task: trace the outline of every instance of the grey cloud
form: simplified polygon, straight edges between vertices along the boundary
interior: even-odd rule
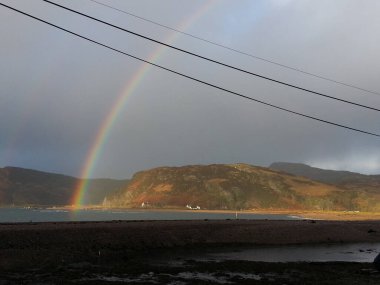
[[[314,165],[380,174],[380,163],[377,155],[380,139],[355,133],[284,113],[241,99],[151,67],[133,94],[129,97],[109,135],[92,176],[125,178],[139,170],[161,165],[172,165],[243,162],[264,165],[277,161],[307,162]],[[32,21],[1,8],[0,20],[8,25],[1,25],[0,66],[0,164],[21,166],[78,175],[99,128],[115,101],[140,67],[141,63]],[[290,1],[220,1],[185,31],[247,52],[304,70],[380,92],[380,85],[377,74],[380,66],[377,56],[380,47],[378,1]],[[374,132],[380,133],[379,113],[348,106],[274,84],[192,58],[166,49],[155,62],[199,78],[268,102],[333,121]],[[281,68],[209,45],[184,36],[177,36],[172,43],[190,50],[259,73],[349,100],[380,107],[380,96],[365,93]],[[147,59],[155,50],[157,46],[69,14],[36,1],[4,1],[35,14]],[[104,0],[104,2],[173,27],[177,26],[203,5],[203,1],[187,1],[178,6],[178,1],[128,1]],[[61,1],[65,4],[161,40],[168,40],[172,33],[87,1]]]

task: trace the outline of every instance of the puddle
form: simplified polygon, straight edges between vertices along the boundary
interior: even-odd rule
[[[373,261],[380,251],[380,243],[362,243],[358,244],[333,244],[329,245],[285,246],[260,247],[252,248],[242,248],[229,251],[207,253],[196,260],[211,261],[236,260],[271,262],[332,262],[336,261],[347,262],[373,262]]]
[[[238,278],[246,280],[254,280],[258,281],[262,279],[261,275],[248,273],[236,272],[210,273],[202,272],[192,272],[186,271],[184,272],[180,272],[176,274],[155,274],[153,273],[143,274],[134,277],[130,276],[113,276],[97,275],[91,278],[84,278],[80,280],[80,282],[93,281],[118,282],[129,283],[133,282],[138,283],[143,283],[145,284],[150,283],[155,284],[159,283],[161,278],[169,279],[172,281],[169,284],[173,285],[192,284],[195,282],[209,282],[213,284],[235,284],[235,282],[228,281],[233,278]]]
[[[110,276],[102,275],[98,274],[91,278],[83,278],[77,281],[82,282],[86,282],[91,281],[91,282],[95,281],[114,282],[121,283],[119,282],[126,283],[130,283],[134,282],[139,283],[143,283],[145,284],[150,283],[154,284],[158,283],[157,279],[152,272],[147,274],[140,274],[142,275],[136,277],[128,276]]]

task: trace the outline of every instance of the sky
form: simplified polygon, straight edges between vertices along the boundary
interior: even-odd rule
[[[138,171],[160,166],[177,166],[193,164],[242,163],[265,166],[278,161],[299,162],[322,168],[347,170],[370,174],[380,174],[380,138],[328,125],[271,108],[198,83],[160,69],[79,38],[0,6],[0,167],[15,166],[82,177],[128,178]],[[380,109],[379,53],[380,49],[380,19],[378,15],[380,2],[376,0],[237,0],[186,1],[168,0],[96,0],[107,5],[234,49],[307,72],[373,91],[369,93],[304,74],[222,48],[134,17],[90,0],[53,0],[55,2],[143,35],[230,65],[305,88]],[[358,129],[380,134],[380,112],[346,104],[280,85],[167,48],[75,14],[39,0],[1,0],[0,2],[122,51],[232,91],[285,108]],[[113,121],[106,122],[114,110]]]

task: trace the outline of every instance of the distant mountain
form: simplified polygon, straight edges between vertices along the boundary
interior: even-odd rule
[[[260,167],[244,164],[197,165],[178,167],[161,167],[136,173],[131,180],[94,179],[88,180],[88,190],[83,200],[84,204],[90,205],[101,204],[108,207],[119,207],[138,208],[142,207],[161,208],[184,208],[188,205],[193,208],[198,206],[202,209],[284,209],[380,211],[380,175],[365,175],[344,171],[334,171],[315,168],[306,165],[286,163],[274,163],[270,168]],[[68,205],[72,203],[72,198],[75,193],[77,185],[84,180],[69,176],[15,167],[0,168],[0,206],[15,205],[25,206],[30,205]]]
[[[300,163],[275,162],[268,166],[272,169],[285,172],[292,174],[309,178],[318,181],[326,183],[336,184],[341,183],[345,181],[350,180],[362,179],[365,175],[357,173],[346,171],[341,171],[329,170],[312,167],[308,165]]]
[[[325,183],[333,184],[343,188],[378,193],[380,193],[380,175],[366,175],[358,173],[346,171],[342,171],[328,170],[312,167],[305,164],[297,163],[276,162],[270,165],[270,168],[278,171],[282,171],[287,173],[296,175],[306,177],[313,180]]]
[[[243,164],[220,164],[218,165],[198,165],[178,167],[161,167],[136,173],[127,187],[123,190],[107,196],[104,202],[104,206],[115,207],[160,207],[165,208],[176,207],[185,208],[186,205],[193,207],[198,206],[202,209],[296,209],[323,210],[380,210],[380,193],[370,193],[358,190],[348,190],[339,186],[327,184],[264,167],[260,167]]]
[[[15,167],[0,168],[0,205],[69,205],[74,194],[76,188],[81,180],[77,178],[69,176]],[[128,184],[128,180],[92,179],[89,182],[88,192],[84,198],[84,204],[98,204],[102,202],[105,196],[122,189]]]

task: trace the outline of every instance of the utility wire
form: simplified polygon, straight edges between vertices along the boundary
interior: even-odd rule
[[[380,134],[370,132],[340,124],[329,121],[298,112],[288,109],[263,101],[235,92],[219,86],[196,78],[162,66],[141,58],[135,56],[112,47],[81,35],[66,29],[47,21],[17,9],[4,4],[0,2],[0,6],[5,7],[21,14],[34,19],[41,22],[75,36],[119,53],[135,59],[142,62],[146,63],[169,72],[208,86],[212,87],[230,94],[265,105],[276,109],[284,111],[289,113],[307,118],[324,123],[335,126],[347,129],[353,131],[377,137],[380,137]]]
[[[143,17],[121,9],[106,4],[95,0],[88,0],[97,4],[128,15],[149,23],[165,28],[190,37],[225,49],[262,61],[301,73],[317,78],[355,89],[380,96],[380,92],[373,91],[357,86],[340,81],[329,78],[313,73],[305,71],[304,70],[287,65],[249,53],[212,41],[193,34],[182,31],[163,24]]]
[[[345,103],[364,108],[380,112],[380,109],[347,100],[328,95],[308,89],[291,84],[278,80],[255,73],[221,62],[198,54],[176,47],[154,39],[121,27],[99,19],[64,6],[53,2],[48,0],[41,0],[50,4],[74,13],[88,18],[93,20],[120,30],[136,36],[159,44],[192,56],[194,56],[213,63],[235,70],[257,77],[273,82],[293,88],[313,94]]]

